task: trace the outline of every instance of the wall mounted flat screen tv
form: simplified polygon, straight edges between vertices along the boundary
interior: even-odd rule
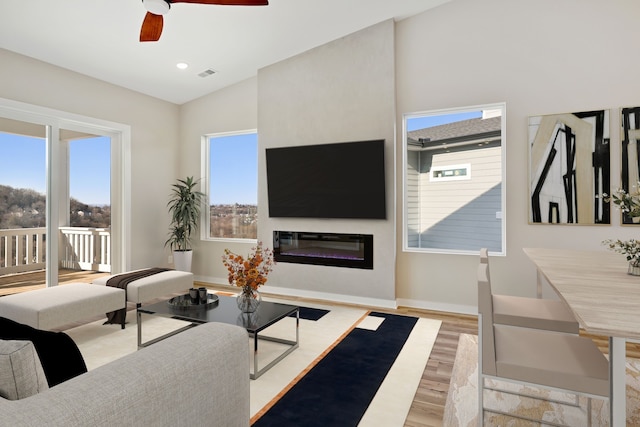
[[[266,160],[269,212],[269,217],[335,218],[386,219],[384,148],[384,140],[367,141],[273,148],[266,149]]]

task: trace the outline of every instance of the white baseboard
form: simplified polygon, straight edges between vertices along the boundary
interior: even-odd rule
[[[206,276],[202,276],[194,275],[194,281],[196,282],[200,282],[218,285],[224,285],[231,286],[228,284],[228,280],[225,276],[225,278],[221,278]]]
[[[397,305],[403,307],[445,312],[470,315],[477,315],[478,311],[476,306],[462,305],[428,301],[398,298],[397,301]]]
[[[260,290],[265,293],[290,297],[295,297],[319,300],[330,302],[353,304],[375,307],[395,309],[397,305],[395,300],[388,300],[358,296],[312,291],[264,285]],[[195,276],[194,280],[199,282],[228,285],[227,278],[215,278],[211,277]]]
[[[296,289],[277,287],[264,286],[264,292],[276,295],[290,296],[310,299],[323,300],[330,302],[364,305],[365,306],[394,309],[397,308],[397,304],[395,300],[386,300],[375,298],[370,298],[359,296],[348,295],[311,291]]]
[[[355,304],[367,306],[394,309],[400,306],[428,310],[471,315],[477,315],[478,311],[476,306],[452,304],[410,299],[387,300],[357,296],[303,290],[265,285],[261,290],[266,293],[291,297],[305,298],[340,303]],[[199,276],[194,276],[195,281],[216,284],[221,284],[228,285],[227,278],[219,278]]]

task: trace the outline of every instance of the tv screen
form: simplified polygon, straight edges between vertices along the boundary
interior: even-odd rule
[[[384,140],[367,141],[273,148],[266,149],[266,157],[269,217],[386,219],[384,149]]]

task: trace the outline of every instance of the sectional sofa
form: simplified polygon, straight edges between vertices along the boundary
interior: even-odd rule
[[[80,426],[192,426],[245,427],[249,425],[249,353],[246,330],[236,326],[216,323],[208,323],[190,329],[160,342],[27,397],[16,400],[0,399],[0,426],[63,426],[67,427]]]

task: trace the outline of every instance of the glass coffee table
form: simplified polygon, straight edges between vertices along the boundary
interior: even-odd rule
[[[137,308],[137,321],[138,349],[143,348],[197,325],[209,322],[218,322],[241,326],[246,329],[253,342],[254,349],[253,370],[250,374],[250,379],[256,379],[297,348],[299,344],[299,307],[285,304],[262,301],[255,313],[241,313],[237,305],[235,297],[209,294],[209,300],[206,304],[190,307],[188,303],[189,295],[177,297],[170,300],[144,306]],[[159,316],[181,320],[189,323],[188,325],[143,343],[142,338],[142,314],[155,316]],[[261,333],[265,329],[288,316],[295,315],[295,341],[266,335]],[[258,367],[258,340],[270,341],[285,345],[285,350],[262,367]]]

